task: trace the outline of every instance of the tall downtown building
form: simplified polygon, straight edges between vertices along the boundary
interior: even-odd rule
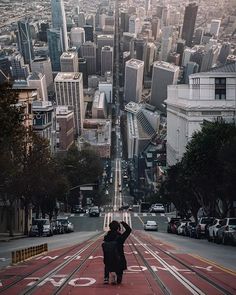
[[[61,30],[62,36],[62,47],[63,51],[66,51],[68,48],[68,40],[66,22],[66,18],[65,13],[64,4],[63,0],[51,0],[52,18],[52,26],[54,29],[58,29]]]
[[[179,67],[169,63],[165,62],[161,62],[157,61],[158,62],[154,62],[153,67],[152,81],[151,94],[151,99],[150,104],[155,106],[160,110],[165,111],[165,109],[163,105],[164,101],[167,97],[167,87],[168,85],[177,84],[177,82],[179,74]]]
[[[76,73],[67,72],[67,73],[63,72],[59,72],[55,78],[54,83],[55,86],[56,100],[58,106],[69,106],[73,107],[75,120],[76,135],[80,135],[83,128],[84,99],[83,94],[83,83],[82,74],[78,72]]]
[[[51,60],[52,70],[55,71],[60,71],[60,57],[63,51],[62,46],[63,48],[62,41],[62,34],[60,30],[56,29],[50,29],[48,30],[47,31],[47,35],[48,43],[49,55]]]
[[[112,72],[113,70],[113,47],[108,46],[104,46],[103,48],[102,46],[101,57],[101,75],[105,75],[105,72],[109,71]]]
[[[130,59],[132,60],[127,61],[125,65],[125,77],[124,94],[124,98],[126,102],[134,101],[135,102],[139,102],[141,101],[143,85],[143,84],[144,62],[140,60],[134,59]]]
[[[186,46],[191,47],[192,43],[193,36],[194,32],[195,24],[197,15],[198,7],[196,4],[197,3],[190,3],[185,9],[184,19],[182,31],[182,40],[183,38],[186,42]]]
[[[29,24],[28,20],[19,20],[17,24],[18,30],[17,34],[18,48],[24,59],[24,61],[25,63],[30,65],[33,59],[34,59],[34,55],[32,41],[30,31]]]

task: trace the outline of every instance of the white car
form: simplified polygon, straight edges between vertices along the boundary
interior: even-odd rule
[[[153,204],[150,209],[150,212],[153,213],[165,213],[165,210],[163,204],[157,203],[158,204]]]
[[[59,220],[64,228],[64,231],[67,233],[75,231],[74,230],[74,225],[69,221],[68,217],[58,217],[57,220],[58,222]]]
[[[177,234],[180,235],[184,235],[185,225],[186,227],[186,222],[181,222],[177,229]]]
[[[221,226],[222,220],[220,219],[215,219],[212,225],[210,227],[209,225],[208,232],[208,239],[209,243],[211,241],[216,242],[217,232],[218,230]]]
[[[146,221],[144,224],[144,230],[151,230],[158,231],[158,226],[156,221]]]

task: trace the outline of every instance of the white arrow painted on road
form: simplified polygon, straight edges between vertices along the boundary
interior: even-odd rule
[[[210,272],[213,271],[212,268],[212,266],[203,267],[199,266],[192,266],[196,268],[205,270]]]

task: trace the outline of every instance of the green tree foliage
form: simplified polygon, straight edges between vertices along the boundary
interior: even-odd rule
[[[80,151],[78,149],[74,144],[69,150],[66,156],[62,159],[61,163],[62,167],[62,172],[63,170],[67,178],[71,188],[76,187],[80,185],[86,184],[97,183],[102,174],[103,170],[102,162],[95,152],[88,147]],[[71,190],[69,196],[70,194],[70,199],[72,204],[77,202],[79,189],[75,190]],[[93,192],[94,197],[98,196],[100,195]]]
[[[7,211],[8,221],[8,226],[9,234],[13,236],[12,227],[13,216],[14,212],[13,210],[17,199],[16,195],[17,187],[17,178],[22,169],[22,165],[24,146],[24,139],[26,132],[22,123],[23,121],[23,109],[17,105],[18,99],[18,94],[12,90],[10,84],[5,84],[0,87],[0,160],[0,195],[1,199],[5,204],[5,210]]]
[[[232,210],[233,202],[235,198],[234,194],[236,187],[235,181],[236,177],[236,129],[235,125],[217,121],[213,123],[209,122],[204,122],[201,131],[195,132],[191,140],[186,147],[186,152],[183,157],[181,162],[171,167],[168,171],[167,183],[165,183],[167,194],[168,194],[178,210],[190,209],[196,218],[196,209],[203,207],[206,214],[213,216],[224,217]]]

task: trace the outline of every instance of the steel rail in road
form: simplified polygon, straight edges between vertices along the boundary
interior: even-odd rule
[[[12,282],[4,287],[3,286],[0,290],[0,294],[3,293],[11,288],[15,286],[23,280],[28,277],[48,266],[54,262],[55,261],[49,261],[48,263],[35,268],[31,271],[30,271],[23,275],[17,276],[17,279]],[[95,241],[102,235],[100,234],[96,234],[96,235],[87,241],[83,242],[84,243],[77,244],[73,247],[67,248],[67,250],[62,252],[57,258],[58,259],[59,259],[69,254],[73,251],[77,249],[79,247],[84,247],[85,244],[86,246],[89,241],[92,241],[93,243],[94,239],[96,239]],[[75,255],[75,256],[77,255],[78,256],[77,252]],[[25,294],[27,293],[22,293]]]
[[[141,245],[147,251],[155,258],[164,266],[168,269],[170,273],[174,275],[177,279],[187,287],[192,294],[197,294],[202,295],[206,294],[203,292],[197,287],[187,279],[183,276],[175,269],[164,260],[158,255],[157,255],[155,251],[161,252],[180,264],[210,285],[215,288],[223,294],[228,295],[233,295],[235,294],[231,292],[217,283],[213,280],[208,277],[203,273],[202,274],[200,270],[197,270],[186,263],[185,262],[169,252],[169,251],[164,250],[156,245],[151,244],[151,245],[154,249],[154,250],[147,246],[147,243],[150,243],[150,240],[147,240],[142,237],[143,238],[138,238],[132,234],[132,238]],[[138,251],[137,248],[136,251]]]
[[[135,255],[138,265],[141,265],[138,260],[138,257],[139,257],[151,274],[155,282],[157,283],[164,295],[173,295],[169,289],[156,273],[152,268],[148,262],[143,256],[141,252],[135,244],[136,243],[132,243],[132,247],[130,244],[131,252],[134,248],[138,255],[139,255],[137,258]],[[132,242],[132,237],[131,240]]]
[[[55,276],[56,274],[71,263],[77,257],[89,249],[92,248],[83,260],[79,263],[77,267],[73,269],[71,273],[68,275],[66,279],[61,286],[57,287],[55,291],[50,294],[52,295],[57,294],[62,291],[63,288],[66,287],[67,283],[77,271],[79,271],[88,260],[89,257],[96,251],[98,247],[101,247],[101,239],[104,235],[104,233],[99,235],[95,238],[89,243],[86,243],[86,246],[85,246],[74,254],[68,259],[60,264],[55,268],[47,273],[37,281],[34,285],[23,291],[20,295],[24,295],[33,294],[33,293],[42,282],[49,277]]]

